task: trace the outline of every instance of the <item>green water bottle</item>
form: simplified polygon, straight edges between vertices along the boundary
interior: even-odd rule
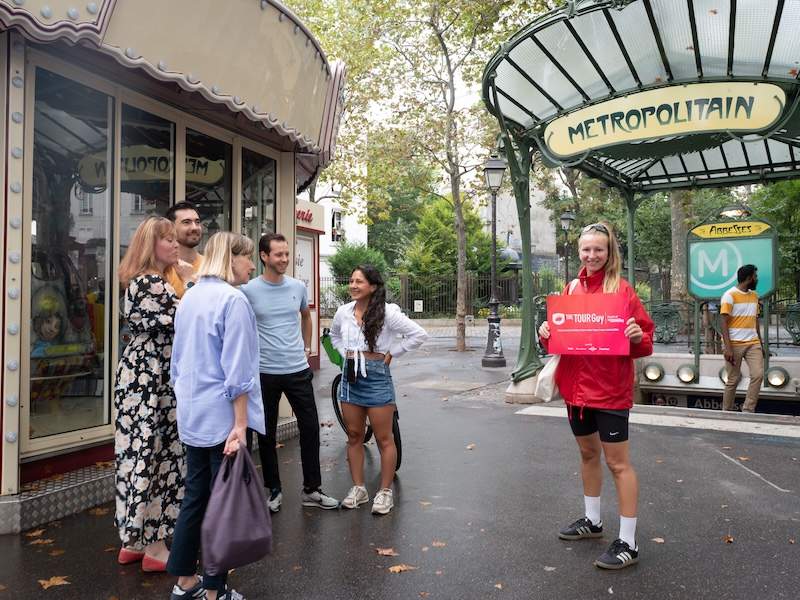
[[[333,345],[330,335],[330,331],[329,328],[324,328],[321,340],[322,345],[331,363],[341,368],[344,362],[341,355]]]

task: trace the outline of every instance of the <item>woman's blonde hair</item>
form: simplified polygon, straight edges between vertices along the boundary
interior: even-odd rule
[[[603,293],[616,293],[619,289],[621,275],[622,261],[618,242],[612,227],[606,222],[598,222],[584,227],[579,238],[579,248],[581,239],[586,235],[599,234],[607,236],[608,250],[608,258],[604,268],[605,272],[603,286]]]
[[[145,273],[158,273],[164,275],[156,264],[155,253],[155,246],[158,241],[171,235],[175,237],[176,233],[174,223],[165,217],[151,216],[145,219],[137,228],[133,235],[127,250],[119,265],[118,276],[121,283],[126,286],[134,278]],[[174,268],[170,266],[166,271],[170,271]]]
[[[218,232],[211,236],[205,246],[203,263],[197,273],[198,277],[209,276],[217,277],[224,280],[233,285],[235,281],[232,265],[232,257],[237,256],[253,256],[255,245],[253,241],[241,234],[230,232]]]

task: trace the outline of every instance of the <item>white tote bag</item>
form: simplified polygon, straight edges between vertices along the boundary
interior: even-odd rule
[[[563,399],[559,389],[555,382],[555,373],[560,361],[560,355],[554,355],[544,366],[538,374],[534,394],[536,398],[546,402]],[[570,284],[567,294],[571,295],[580,280],[574,279]]]
[[[560,360],[560,355],[554,355],[544,366],[538,374],[534,394],[536,398],[544,402],[548,402],[562,399],[559,389],[555,382],[555,372]]]

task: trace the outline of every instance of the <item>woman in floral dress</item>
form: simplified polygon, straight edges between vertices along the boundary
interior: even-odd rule
[[[115,454],[116,458],[116,521],[122,544],[118,559],[120,565],[141,561],[144,571],[164,571],[169,554],[164,539],[172,535],[183,495],[184,453],[178,436],[175,397],[169,378],[174,327],[173,322],[178,300],[172,287],[166,282],[165,271],[173,268],[178,259],[178,246],[174,224],[166,218],[148,217],[137,229],[119,268],[120,282],[127,287],[123,306],[131,337],[118,365],[114,397],[116,412]]]

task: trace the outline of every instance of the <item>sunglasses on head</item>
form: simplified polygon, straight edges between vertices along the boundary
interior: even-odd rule
[[[601,223],[595,223],[586,226],[583,228],[582,233],[587,233],[593,230],[598,231],[607,235],[610,235],[607,227]]]

